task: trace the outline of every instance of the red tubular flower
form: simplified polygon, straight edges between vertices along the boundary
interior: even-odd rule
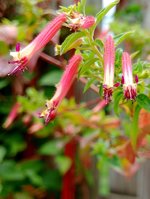
[[[124,95],[126,99],[135,100],[137,93],[136,89],[136,85],[133,81],[132,66],[131,59],[130,55],[126,52],[124,52],[122,58],[122,68],[123,72],[122,81],[124,93]],[[136,83],[138,82],[138,78],[137,75],[135,79]]]
[[[19,103],[15,103],[12,108],[4,124],[3,125],[4,128],[7,128],[11,125],[18,115],[19,111],[20,105]]]
[[[96,113],[102,110],[106,105],[106,101],[104,99],[100,101],[92,110],[95,114]]]
[[[95,18],[92,16],[87,16],[83,17],[83,18],[81,22],[83,22],[81,24],[81,28],[85,29],[89,28],[94,25],[95,21]]]
[[[115,50],[114,41],[112,37],[112,36],[109,35],[107,39],[106,40],[104,47],[104,77],[103,84],[104,94],[104,98],[107,104],[108,103],[112,100],[111,99],[113,90],[114,82],[114,70],[115,54]]]
[[[66,21],[66,15],[64,14],[62,14],[58,16],[49,23],[48,24],[43,30],[31,43],[21,50],[20,51],[20,46],[18,43],[16,46],[16,52],[10,52],[10,55],[13,57],[13,61],[8,62],[11,64],[14,64],[15,67],[14,68],[10,74],[14,74],[20,71],[23,71],[25,68],[28,62],[32,57],[35,53],[36,53],[48,43],[59,30],[64,22]]]
[[[66,66],[66,70],[65,70],[63,75],[58,85],[55,93],[52,99],[48,101],[47,100],[46,107],[48,108],[41,113],[41,117],[43,117],[45,118],[45,122],[46,124],[50,121],[54,119],[56,115],[56,110],[59,105],[68,92],[75,78],[78,68],[79,65],[82,59],[83,58],[79,55],[74,55],[70,60],[68,65]]]

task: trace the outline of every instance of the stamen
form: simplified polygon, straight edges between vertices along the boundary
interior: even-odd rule
[[[136,74],[135,78],[135,82],[138,83],[139,79],[138,81],[138,76]]]
[[[7,75],[13,75],[19,73],[17,72],[21,72],[25,70],[26,69],[26,65],[28,61],[27,57],[23,57],[22,59],[14,61],[10,61],[9,63],[11,64],[15,64],[18,65],[14,67],[14,69]]]
[[[122,76],[121,80],[121,84],[124,84],[124,76]]]
[[[106,104],[110,103],[112,99],[112,95],[113,91],[112,88],[108,88],[104,87],[104,98],[106,102]]]
[[[19,52],[20,50],[20,43],[17,43],[16,46],[16,52]]]
[[[49,109],[47,114],[45,118],[45,123],[46,125],[51,121],[55,119],[56,115],[56,110],[54,108],[50,108],[52,109]]]

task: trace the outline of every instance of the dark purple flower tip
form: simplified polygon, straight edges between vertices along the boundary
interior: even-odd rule
[[[121,80],[121,84],[124,84],[124,76],[122,76]]]
[[[125,98],[128,100],[135,100],[137,95],[137,93],[135,89],[133,88],[126,88],[125,92],[124,93]]]
[[[17,43],[16,46],[16,52],[19,52],[20,50],[20,43]]]
[[[139,80],[137,75],[135,75],[135,81],[137,84]]]
[[[55,119],[56,115],[56,110],[54,108],[50,108],[52,109],[48,110],[48,112],[45,118],[45,125],[46,125],[51,121]]]
[[[27,57],[24,57],[19,60],[13,61],[11,61],[7,62],[10,64],[14,64],[15,65],[14,69],[7,75],[13,75],[23,71],[27,68],[26,67],[28,61]]]
[[[106,102],[106,104],[110,103],[112,99],[112,95],[113,91],[112,88],[108,88],[104,87],[104,98]]]

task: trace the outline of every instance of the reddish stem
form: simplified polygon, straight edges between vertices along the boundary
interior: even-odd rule
[[[66,144],[65,149],[65,155],[69,158],[71,159],[72,163],[70,168],[67,172],[63,177],[63,181],[62,190],[61,199],[75,199],[75,157],[77,145],[77,143],[75,139],[72,139],[71,141]]]

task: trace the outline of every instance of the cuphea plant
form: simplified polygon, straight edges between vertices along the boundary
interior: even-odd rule
[[[32,56],[45,46],[61,28],[63,26],[68,27],[71,32],[61,45],[56,45],[55,50],[57,55],[67,54],[71,49],[74,54],[66,65],[65,69],[60,81],[56,87],[56,91],[52,99],[46,101],[46,109],[40,112],[40,117],[44,118],[46,124],[56,118],[57,124],[61,129],[65,133],[65,127],[72,122],[71,130],[75,136],[79,134],[81,144],[88,142],[81,136],[84,131],[88,138],[93,150],[93,153],[96,154],[101,165],[116,165],[115,159],[119,160],[118,167],[124,168],[125,174],[129,175],[133,173],[131,167],[135,165],[135,159],[138,154],[140,147],[143,147],[141,140],[145,139],[147,133],[143,133],[143,130],[139,130],[139,124],[138,126],[140,111],[142,108],[150,112],[149,85],[145,80],[149,78],[149,63],[138,60],[137,62],[133,60],[133,65],[130,60],[135,58],[136,53],[129,54],[129,52],[124,52],[118,45],[126,39],[130,35],[135,32],[127,32],[114,36],[109,33],[103,41],[100,37],[95,37],[95,30],[103,18],[111,8],[117,4],[120,0],[116,0],[107,7],[102,10],[94,17],[85,15],[85,0],[83,0],[76,5],[71,6],[67,8],[63,7],[58,11],[58,16],[47,25],[44,29],[31,43],[21,50],[19,44],[16,45],[16,52],[10,52],[14,59],[8,63],[15,65],[10,75],[15,74],[24,70]],[[74,102],[70,104],[65,101],[61,104],[62,100],[67,94],[76,76],[86,82],[84,92],[93,86],[99,95],[98,104],[91,110],[87,110],[85,105],[78,105]],[[111,116],[107,116],[102,110],[106,105]],[[21,96],[18,101],[23,104]],[[117,117],[121,115],[122,123]],[[119,129],[113,133],[114,128]],[[29,112],[26,108],[23,112]],[[89,138],[91,133],[93,137]],[[130,126],[126,125],[130,122]],[[43,125],[40,129],[44,129]]]

